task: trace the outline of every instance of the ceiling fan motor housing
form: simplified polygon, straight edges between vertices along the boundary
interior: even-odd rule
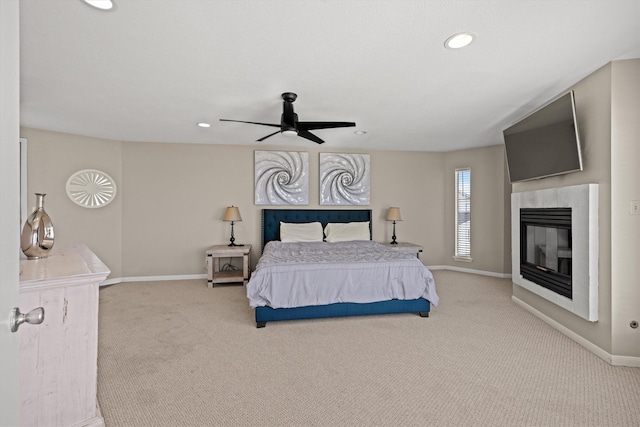
[[[297,94],[290,92],[286,92],[281,95],[283,100],[287,102],[294,102],[297,98]]]

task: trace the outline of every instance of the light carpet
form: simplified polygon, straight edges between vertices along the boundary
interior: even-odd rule
[[[98,380],[98,398],[107,426],[550,426],[640,426],[640,369],[611,366],[511,301],[511,280],[447,271],[433,271],[441,301],[428,318],[405,314],[295,321],[272,322],[262,329],[257,329],[242,286],[219,286],[209,290],[205,280],[124,283],[100,289]]]

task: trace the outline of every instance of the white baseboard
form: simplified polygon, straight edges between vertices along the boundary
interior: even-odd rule
[[[186,280],[207,279],[207,274],[192,274],[190,275],[177,275],[155,276],[137,276],[116,278],[112,278],[103,282],[100,286],[106,286],[120,283],[131,282],[161,281],[182,280]],[[512,278],[511,274],[506,274],[458,267],[445,265],[438,265],[434,266],[426,266],[430,270],[448,270],[501,278]]]
[[[521,307],[576,342],[584,347],[611,365],[617,366],[640,367],[640,357],[633,357],[612,355],[583,337],[577,334],[563,325],[551,318],[514,296],[512,296],[512,300]]]
[[[139,276],[127,277],[115,278],[109,279],[103,282],[100,286],[106,286],[120,283],[131,282],[161,281],[182,280],[187,280],[206,279],[208,275],[204,274],[194,274],[190,275],[177,275],[155,276]]]
[[[186,280],[207,279],[207,274],[182,274],[184,275],[160,276],[143,276],[121,277],[106,280],[99,286],[106,286],[129,282],[160,282],[168,280]],[[466,268],[454,267],[450,265],[431,265],[426,267],[430,270],[447,270],[458,271],[465,273],[478,274],[482,276],[486,276],[497,277],[501,279],[510,279],[512,274],[496,273],[490,271],[478,270],[474,270],[470,268]]]
[[[615,366],[640,367],[640,357],[636,357],[622,356],[611,355],[612,360],[611,364]]]
[[[455,266],[445,265],[438,265],[434,266],[426,266],[430,270],[447,270],[468,273],[487,276],[501,278],[512,278],[511,274],[492,272],[488,271],[465,268]]]

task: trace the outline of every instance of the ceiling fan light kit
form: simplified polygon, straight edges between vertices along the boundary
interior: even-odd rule
[[[357,125],[353,122],[304,122],[298,121],[298,115],[294,112],[293,103],[297,98],[297,94],[290,92],[286,92],[281,95],[283,102],[283,112],[281,116],[281,124],[276,124],[226,119],[220,119],[220,121],[226,121],[233,122],[254,124],[280,128],[279,130],[263,137],[257,140],[258,143],[278,133],[289,136],[298,136],[320,144],[325,142],[309,130],[345,127],[354,127]]]

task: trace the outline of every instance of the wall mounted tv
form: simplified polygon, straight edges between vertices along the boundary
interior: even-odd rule
[[[503,131],[510,182],[523,181],[542,178],[582,170],[582,162],[580,144],[575,108],[574,92],[571,91],[536,111]]]

